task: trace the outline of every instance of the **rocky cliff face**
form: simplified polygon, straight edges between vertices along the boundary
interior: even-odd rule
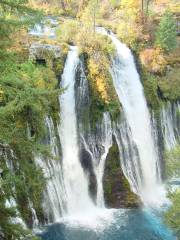
[[[103,173],[102,179],[104,192],[105,201],[105,205],[109,207],[119,208],[122,207],[137,207],[140,203],[137,196],[131,191],[127,180],[121,168],[120,163],[120,156],[119,149],[116,142],[114,134],[114,127],[113,120],[111,120],[109,116],[104,117],[104,112],[101,117],[94,125],[94,121],[92,124],[92,118],[90,110],[91,98],[91,94],[88,81],[85,74],[85,70],[83,58],[82,58],[79,64],[76,77],[76,108],[78,127],[79,136],[80,154],[81,163],[85,170],[89,175],[89,182],[90,184],[89,189],[91,194],[96,202],[98,201],[98,186],[97,182],[99,178],[96,172],[102,171]]]
[[[103,180],[104,190],[104,194],[105,202],[107,207],[116,208],[132,208],[137,207],[140,205],[140,201],[137,195],[131,191],[129,183],[124,174],[122,170],[119,158],[119,149],[116,141],[114,137],[113,139],[113,144],[109,150],[106,160],[106,161]]]

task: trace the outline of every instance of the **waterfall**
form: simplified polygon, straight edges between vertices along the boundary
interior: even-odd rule
[[[102,120],[101,123],[97,123],[96,127],[96,131],[97,135],[90,133],[86,139],[82,136],[85,149],[90,155],[93,163],[93,167],[97,182],[97,192],[96,205],[101,208],[105,207],[104,199],[103,180],[104,170],[106,158],[110,148],[112,145],[112,129],[110,116],[108,112],[104,112]]]
[[[88,81],[84,72],[83,60],[78,63],[77,76],[77,80],[75,88],[76,90],[76,110],[78,123],[78,131],[80,142],[80,150],[83,154],[81,161],[84,162],[84,167],[91,176],[92,174],[95,179],[96,184],[93,182],[96,187],[95,200],[97,207],[101,208],[105,207],[104,199],[103,180],[104,170],[106,158],[110,148],[112,145],[112,127],[111,120],[110,116],[108,112],[103,112],[101,120],[97,121],[94,127],[91,126],[90,113],[90,97],[89,86]]]
[[[144,203],[150,205],[156,205],[162,202],[163,188],[161,184],[158,150],[156,144],[158,139],[156,121],[151,119],[147,106],[139,76],[136,70],[132,54],[130,50],[116,38],[113,34],[109,34],[117,50],[117,55],[112,61],[112,65],[111,72],[113,79],[115,89],[123,107],[123,111],[118,119],[112,122],[108,112],[104,112],[101,119],[96,122],[94,130],[92,128],[90,118],[90,98],[88,82],[83,69],[82,63],[78,57],[77,48],[71,46],[68,53],[60,86],[65,89],[64,93],[60,95],[59,99],[60,105],[60,123],[55,126],[51,118],[46,117],[46,125],[48,130],[49,142],[52,158],[48,157],[44,159],[40,156],[36,157],[36,162],[42,169],[47,180],[47,184],[44,196],[44,200],[43,204],[45,215],[49,222],[55,222],[63,218],[75,216],[76,219],[84,219],[84,215],[88,216],[87,222],[91,218],[93,224],[94,219],[94,215],[99,216],[99,209],[103,210],[105,206],[104,202],[103,179],[106,158],[112,143],[112,137],[114,136],[118,145],[121,164],[122,169],[130,184],[133,191],[139,194]],[[90,198],[90,183],[92,174],[96,182],[96,200]],[[168,115],[162,112],[162,123],[165,137],[168,126],[165,115]],[[57,141],[60,141],[62,153],[61,154]]]
[[[160,204],[164,197],[164,196],[161,184],[159,180],[159,169],[158,156],[156,152],[152,129],[151,120],[143,90],[139,75],[136,69],[134,61],[133,56],[129,48],[118,40],[115,35],[111,33],[109,34],[104,30],[99,30],[110,37],[116,49],[116,56],[113,58],[111,72],[115,89],[122,105],[125,116],[130,129],[132,138],[138,150],[139,162],[135,163],[140,165],[136,166],[134,170],[128,177],[135,174],[137,180],[136,184],[138,187],[136,190],[139,195],[144,203],[150,205],[155,205]],[[132,166],[131,169],[126,170],[126,172],[130,170],[131,173],[132,169]],[[129,180],[130,184],[133,180]],[[130,164],[132,164],[132,160]]]
[[[47,117],[45,120],[45,122],[48,132],[48,144],[50,145],[51,151],[51,157],[47,157],[46,159],[41,156],[36,156],[35,160],[37,165],[41,167],[43,171],[44,175],[44,176],[47,180],[46,188],[44,194],[43,203],[43,207],[48,223],[58,221],[61,217],[61,216],[65,211],[64,195],[63,176],[60,158],[57,145],[57,140],[55,134],[55,128],[53,122],[51,118]]]
[[[15,185],[14,185],[11,190],[12,196],[11,195],[9,199],[6,199],[5,203],[5,207],[8,208],[15,208],[16,216],[17,217],[12,217],[9,219],[12,224],[20,224],[24,229],[28,229],[27,228],[26,224],[22,218],[22,217],[19,211],[17,206],[16,195],[16,190]],[[12,159],[15,158],[13,150],[9,149],[1,150],[0,148],[0,155],[5,162],[8,169],[11,173],[11,174],[15,174],[14,169],[13,163]],[[1,175],[0,177],[0,182],[1,180]]]
[[[167,150],[171,150],[174,147],[180,142],[180,102],[174,103],[173,104],[169,102],[164,106],[163,107],[161,113],[161,125],[165,147]]]
[[[116,141],[118,145],[120,156],[121,165],[123,172],[128,180],[131,186],[132,191],[138,193],[140,189],[139,188],[142,176],[139,160],[139,156],[137,147],[133,140],[130,128],[128,125],[126,120],[124,116],[121,116],[114,124],[113,128],[113,132],[116,139]]]
[[[110,148],[112,145],[112,132],[111,121],[110,117],[108,113],[104,113],[103,116],[101,128],[102,128],[102,146],[104,147],[104,151],[100,159],[100,160],[99,164],[95,166],[95,172],[97,180],[97,206],[102,207],[104,207],[104,199],[103,182],[102,184],[103,180],[104,170],[106,158]]]
[[[33,229],[36,229],[38,227],[39,223],[39,221],[37,217],[36,211],[33,206],[33,203],[29,200],[31,199],[28,199],[30,210],[31,208],[32,218],[32,225]]]
[[[61,118],[60,131],[60,137],[62,149],[63,178],[64,183],[66,196],[66,205],[67,215],[72,215],[77,214],[80,212],[87,211],[93,207],[93,203],[89,195],[88,190],[88,181],[87,177],[84,172],[79,159],[79,151],[77,129],[77,124],[75,106],[75,77],[77,65],[79,61],[76,47],[71,47],[67,57],[61,82],[61,87],[66,89],[64,93],[60,97]]]

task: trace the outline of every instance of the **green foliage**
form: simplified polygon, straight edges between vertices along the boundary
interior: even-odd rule
[[[78,33],[79,27],[78,22],[73,20],[68,20],[64,22],[57,31],[57,35],[59,40],[63,42],[70,43],[74,42],[75,35]]]
[[[26,127],[28,122],[30,127],[35,133],[34,137],[41,137],[42,129],[42,124],[40,124],[43,120],[45,115],[50,109],[51,104],[51,100],[57,97],[59,92],[54,90],[55,86],[57,85],[57,81],[54,75],[51,70],[44,67],[37,67],[30,62],[18,65],[13,64],[12,68],[8,67],[8,74],[5,70],[0,79],[0,83],[4,93],[4,100],[3,105],[0,109],[0,113],[1,117],[0,126],[5,131],[1,131],[0,138],[1,142],[3,138],[6,143],[13,142],[16,137],[16,131],[19,131]]]
[[[180,190],[177,190],[177,191],[173,193],[169,196],[172,202],[172,204],[168,210],[165,214],[165,220],[166,224],[168,224],[174,231],[177,237],[177,239],[180,239]]]
[[[120,7],[120,1],[118,0],[110,0],[110,2],[114,8],[116,8]]]
[[[134,49],[136,49],[140,38],[140,36],[142,33],[142,27],[140,23],[140,2],[135,0],[122,0],[120,3],[120,7],[116,14],[119,19],[118,23],[116,25],[116,31],[119,38],[123,40],[123,41]]]
[[[93,125],[101,118],[103,112],[109,111],[114,118],[119,111],[120,107],[118,99],[116,95],[111,76],[109,71],[110,63],[110,58],[114,53],[114,48],[111,42],[107,37],[97,33],[95,33],[92,27],[92,24],[89,25],[86,23],[83,25],[78,24],[78,22],[73,20],[68,20],[62,25],[58,32],[60,41],[72,42],[79,47],[80,53],[86,55],[86,61],[88,76],[89,83],[91,95],[91,106],[90,106],[92,114],[91,113]],[[93,10],[94,4],[97,4],[96,1],[92,1],[86,10],[84,16],[83,14],[82,19],[86,19],[88,15],[87,11]]]
[[[175,192],[171,192],[169,195],[171,202],[172,200],[172,204],[170,207],[165,213],[164,218],[165,216],[165,222],[174,230],[176,234],[178,239],[180,238],[180,191],[178,188]],[[166,175],[170,178],[175,177],[179,178],[180,176],[180,145],[177,145],[174,149],[169,152],[167,152],[165,156],[166,158]]]
[[[109,150],[106,160],[104,176],[103,180],[104,190],[104,195],[106,203],[108,206],[117,208],[122,207],[126,207],[126,208],[138,206],[139,205],[139,201],[137,196],[131,191],[130,186],[128,181],[124,175],[120,165],[119,156],[119,152],[117,144],[115,141]]]
[[[180,70],[178,66],[173,68],[172,68],[168,71],[167,71],[165,75],[157,77],[159,86],[162,92],[164,97],[169,100],[174,101],[178,100],[180,97],[180,80],[179,76],[180,74]]]
[[[24,176],[16,175],[11,171],[7,168],[5,158],[4,158],[5,151],[2,151],[4,154],[0,154],[0,168],[2,172],[2,174],[0,178],[0,225],[1,229],[0,234],[1,239],[5,240],[7,239],[11,240],[16,239],[22,239],[22,237],[32,236],[29,230],[25,229],[22,225],[14,223],[14,222],[10,220],[17,217],[20,217],[16,207],[11,207],[6,204],[7,200],[11,200],[16,197],[17,191],[15,194],[14,187],[18,185],[18,181],[22,186],[23,181],[21,181],[23,177]],[[9,162],[10,160],[11,162],[12,156],[11,152],[7,149],[6,150],[6,154]],[[28,186],[24,185],[24,190],[23,188],[21,192],[23,196],[24,195],[25,187],[27,187]],[[22,206],[26,206],[25,201],[24,203],[23,201]]]
[[[180,175],[180,145],[177,145],[176,147],[169,152],[167,152],[165,156],[166,158],[166,170],[167,176],[172,177],[179,177]]]
[[[157,77],[156,77],[153,75],[145,71],[143,73],[143,81],[145,93],[147,100],[147,101],[149,105],[152,109],[157,110],[159,108],[160,104],[160,99],[159,99],[157,91],[158,91],[158,84]]]
[[[28,205],[28,198],[30,198],[37,212],[38,216],[41,220],[42,216],[41,202],[42,194],[45,184],[45,180],[41,170],[36,167],[33,159],[35,154],[42,152],[44,153],[44,149],[39,143],[45,135],[44,120],[47,115],[51,114],[51,106],[56,100],[59,94],[59,90],[54,90],[57,83],[54,73],[48,68],[42,66],[38,67],[31,62],[27,62],[22,64],[13,65],[11,69],[8,65],[6,74],[1,75],[0,81],[4,94],[4,100],[3,104],[0,108],[0,143],[7,144],[13,151],[16,158],[16,164],[18,163],[17,168],[15,168],[15,173],[18,178],[14,181],[16,189],[17,199],[19,209],[24,219],[28,222],[31,218],[31,213]],[[27,131],[28,127],[30,131],[30,137]]]
[[[0,44],[1,50],[2,52],[2,48],[6,47],[13,43],[13,38],[9,37],[13,34],[18,30],[24,28],[22,27],[26,28],[31,26],[41,19],[42,15],[40,12],[32,9],[27,6],[28,0],[2,0],[4,1],[0,1]]]
[[[157,30],[156,37],[156,45],[158,46],[164,50],[168,52],[172,50],[176,47],[177,44],[176,39],[176,23],[174,19],[172,14],[171,13],[167,11],[165,13],[161,19],[159,26]]]
[[[53,109],[51,105],[58,101],[59,90],[55,90],[58,82],[56,78],[55,74],[50,66],[45,67],[36,65],[26,59],[21,63],[16,44],[15,37],[17,31],[23,31],[36,22],[41,17],[38,12],[27,7],[27,0],[2,0],[0,4],[0,69],[1,73],[0,78],[0,146],[1,150],[0,161],[0,167],[3,171],[3,175],[0,178],[0,234],[3,239],[21,239],[28,236],[29,240],[33,238],[29,231],[25,231],[21,226],[13,223],[10,219],[17,216],[17,210],[13,208],[9,208],[5,206],[6,199],[16,198],[17,203],[17,207],[21,216],[29,225],[31,224],[32,214],[29,208],[29,200],[31,201],[36,210],[39,220],[42,216],[41,202],[42,194],[46,182],[42,174],[42,170],[35,165],[34,160],[34,155],[38,153],[47,154],[48,150],[45,146],[43,147],[40,143],[45,134],[44,120],[45,116],[52,114]],[[13,167],[13,172],[7,168],[4,157],[11,148],[13,155],[9,154],[7,159],[11,159]]]
[[[87,25],[91,30],[91,31],[95,32],[95,28],[97,23],[97,19],[99,16],[100,1],[98,0],[89,0],[87,6],[82,13],[81,17],[81,21]]]
[[[110,42],[103,36],[96,34],[98,35],[90,36],[91,41],[84,41],[84,43],[81,47],[81,51],[85,52],[88,56],[87,66],[88,72],[88,76],[89,84],[91,92],[91,107],[92,117],[93,117],[92,121],[95,122],[101,117],[103,112],[109,111],[113,118],[118,112],[119,114],[120,106],[113,84],[113,81],[109,71],[110,61],[109,62],[110,57],[109,56],[113,54],[113,48]]]

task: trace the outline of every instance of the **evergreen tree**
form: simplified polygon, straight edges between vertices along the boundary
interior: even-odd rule
[[[54,91],[57,81],[54,72],[50,68],[43,66],[37,66],[28,60],[28,55],[24,56],[23,62],[21,56],[22,52],[17,52],[16,38],[21,39],[21,35],[18,36],[18,33],[25,32],[26,36],[29,27],[40,20],[42,14],[38,11],[28,8],[28,0],[1,0],[0,3],[0,91],[0,239],[4,240],[23,239],[30,232],[23,229],[21,225],[13,223],[12,219],[20,214],[26,222],[31,218],[31,212],[28,206],[28,198],[30,198],[36,209],[37,214],[41,215],[41,197],[45,182],[42,174],[42,170],[37,168],[33,160],[33,154],[44,150],[39,142],[44,132],[44,118],[51,110],[52,102],[57,98],[59,91]],[[13,150],[13,155],[12,159],[14,168],[14,173],[7,168],[5,156],[9,150]],[[16,209],[6,206],[7,199],[11,200],[13,196],[16,200],[18,211]],[[27,125],[32,131],[30,138],[27,134]],[[29,239],[38,239],[33,237]]]
[[[0,57],[2,57],[1,54],[2,54],[2,50],[7,47],[12,43],[13,39],[11,35],[19,29],[21,29],[24,27],[28,27],[35,24],[35,22],[39,21],[42,16],[42,14],[38,11],[32,9],[27,6],[28,1],[26,0],[4,0],[0,1],[0,49],[1,49],[0,53]]]
[[[173,50],[176,46],[176,24],[172,14],[170,12],[166,12],[163,16],[160,22],[156,35],[156,45],[163,49],[164,50],[168,52],[169,51]]]

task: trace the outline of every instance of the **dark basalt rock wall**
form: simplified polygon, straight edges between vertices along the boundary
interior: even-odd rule
[[[113,140],[113,144],[109,151],[108,155],[107,155],[104,173],[103,183],[104,187],[104,193],[105,203],[107,207],[118,208],[130,208],[137,207],[140,205],[140,201],[137,195],[131,191],[130,186],[125,176],[124,175],[120,165],[119,156],[119,152],[117,144],[114,138]]]

